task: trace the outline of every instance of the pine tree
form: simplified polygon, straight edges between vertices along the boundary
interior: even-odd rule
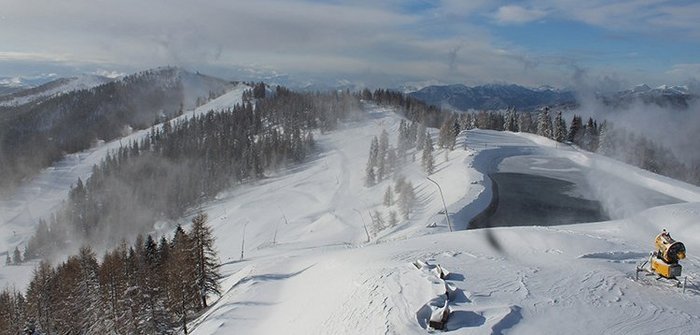
[[[600,133],[599,138],[598,153],[603,154],[601,155],[609,156],[613,155],[614,151],[614,142],[612,134],[612,125],[605,121],[604,120],[599,129]]]
[[[384,195],[383,202],[383,204],[387,207],[388,207],[392,206],[394,201],[393,197],[393,193],[391,185],[388,185]]]
[[[402,186],[398,201],[399,208],[405,219],[408,219],[413,206],[415,201],[415,195],[412,183],[408,182],[404,182]]]
[[[537,134],[544,137],[552,138],[552,122],[551,118],[549,114],[549,109],[545,107],[538,115],[537,130]]]
[[[378,165],[379,147],[378,139],[375,135],[371,141],[369,159],[373,167],[375,167]]]
[[[425,142],[424,147],[422,155],[422,166],[424,170],[427,174],[432,174],[434,171],[434,161],[432,153],[433,153],[433,144],[430,136],[425,136]]]
[[[207,215],[200,211],[192,220],[192,230],[190,234],[194,246],[196,267],[195,272],[197,284],[202,305],[205,309],[207,306],[206,297],[210,294],[221,295],[220,291],[219,282],[221,276],[218,269],[219,263],[217,255],[214,249],[214,240],[211,229],[207,224]]]
[[[562,116],[562,112],[560,111],[559,111],[556,116],[554,122],[554,128],[553,139],[558,142],[564,142],[566,139],[567,135],[566,124]]]
[[[171,251],[169,261],[167,266],[169,279],[168,284],[169,297],[168,308],[174,315],[177,323],[182,326],[183,333],[188,334],[187,324],[189,316],[201,302],[197,286],[197,280],[195,266],[195,259],[193,251],[192,242],[190,238],[178,224],[175,234],[171,243]]]
[[[14,264],[18,265],[22,263],[21,253],[20,252],[18,248],[19,247],[15,247],[14,253],[13,254],[13,258]]]
[[[386,161],[387,153],[389,146],[389,136],[386,130],[383,129],[380,135],[378,147],[377,158],[377,177],[378,181],[383,180],[387,173]]]
[[[597,126],[594,122],[592,118],[589,117],[587,124],[584,128],[582,141],[581,146],[585,149],[589,151],[596,152],[598,145],[598,131]]]
[[[376,182],[376,177],[374,171],[374,167],[371,160],[372,159],[368,160],[365,172],[365,187],[369,187],[373,186]]]
[[[518,120],[518,128],[519,132],[536,133],[537,131],[535,122],[533,122],[533,119],[531,113],[520,113]]]
[[[100,287],[98,275],[99,271],[99,266],[94,253],[90,247],[85,246],[81,248],[77,257],[80,268],[80,278],[76,290],[77,296],[76,307],[78,310],[78,316],[80,321],[79,328],[87,333],[106,333],[107,329],[102,328],[102,323],[94,321],[103,320],[103,313],[105,309],[100,298]]]
[[[377,235],[380,232],[385,228],[385,223],[382,214],[377,210],[375,210],[372,216],[373,228],[373,235]]]
[[[393,210],[389,212],[389,225],[392,227],[396,226],[396,225],[398,222],[397,215],[396,211]]]
[[[140,320],[140,326],[144,333],[155,333],[160,334],[167,333],[171,327],[166,309],[166,303],[164,295],[163,282],[160,277],[162,274],[160,273],[161,269],[158,264],[159,254],[158,246],[155,242],[151,235],[148,235],[144,244],[142,261],[139,268],[139,277],[141,277],[142,286],[141,309],[142,311],[139,316]]]
[[[408,126],[405,121],[406,120],[401,120],[399,127],[397,146],[397,160],[401,162],[401,163],[405,163],[408,149],[410,148],[408,131]]]
[[[581,116],[574,115],[571,123],[569,129],[567,140],[575,144],[580,145],[581,143],[581,139],[583,136],[582,130],[583,126]]]
[[[117,334],[123,334],[127,332],[127,317],[129,309],[126,304],[127,278],[128,271],[126,267],[127,251],[126,241],[122,241],[114,251],[106,253],[99,270],[99,279],[104,309],[104,318],[102,321],[104,329],[110,329]]]
[[[41,261],[38,267],[34,271],[33,278],[30,283],[27,293],[27,316],[29,320],[34,320],[32,328],[41,333],[54,333],[54,309],[52,305],[52,294],[56,284],[54,280],[55,272],[47,261]]]
[[[425,123],[420,123],[418,130],[416,144],[416,150],[423,150],[423,148],[425,141],[425,137],[429,135],[427,129],[424,124]]]
[[[438,143],[439,147],[448,149],[453,150],[456,143],[456,138],[459,132],[459,126],[454,115],[449,116],[451,117],[446,118],[442,125],[440,129]]]
[[[504,126],[503,125],[504,130],[509,131],[515,132],[518,131],[518,123],[517,116],[516,112],[514,108],[509,108],[506,112]]]
[[[392,172],[396,172],[398,169],[398,160],[397,156],[396,151],[394,148],[390,147],[388,150],[386,165],[387,174]]]
[[[378,156],[379,150],[379,144],[376,135],[372,140],[370,147],[368,160],[365,172],[366,172],[365,179],[365,186],[369,187],[374,185],[376,182],[376,175],[374,170],[377,165]]]

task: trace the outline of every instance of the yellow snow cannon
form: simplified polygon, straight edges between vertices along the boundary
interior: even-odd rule
[[[655,238],[655,245],[656,249],[652,254],[650,258],[650,267],[653,272],[665,278],[674,279],[682,275],[681,274],[682,266],[677,262],[686,257],[686,250],[684,244],[671,238],[670,234],[665,229]]]

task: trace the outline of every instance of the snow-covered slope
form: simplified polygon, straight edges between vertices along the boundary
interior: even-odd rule
[[[91,173],[93,165],[97,164],[112,150],[116,150],[122,145],[141,138],[149,133],[151,129],[145,129],[108,143],[103,143],[89,150],[67,156],[62,160],[48,168],[17,189],[11,197],[0,199],[0,253],[10,251],[26,242],[33,232],[40,218],[46,218],[60,206],[62,201],[66,198],[71,185],[77,182],[78,178],[87,179]],[[250,88],[245,85],[238,85],[227,93],[199,107],[184,114],[176,119],[187,118],[214,110],[227,108],[241,102],[243,90]],[[7,271],[20,273],[11,278],[19,276],[24,273],[24,280],[12,281],[21,287],[27,284],[27,274],[31,273],[32,265],[15,267],[4,267],[0,269],[0,287],[7,283]]]
[[[548,164],[556,159],[568,161],[586,176],[609,176],[601,182],[614,184],[616,177],[644,188],[651,187],[685,202],[623,214],[613,221],[562,226],[513,227],[449,232],[437,187],[426,179],[419,162],[410,162],[401,173],[415,186],[418,202],[409,220],[402,220],[394,227],[374,229],[371,217],[378,211],[386,223],[389,212],[398,208],[382,206],[383,191],[394,182],[388,179],[370,188],[364,186],[364,169],[372,137],[386,128],[395,147],[400,118],[387,109],[373,108],[367,119],[345,124],[337,131],[316,135],[320,154],[309,162],[219,194],[215,200],[202,206],[214,230],[223,272],[222,296],[190,325],[193,334],[424,334],[434,305],[442,305],[447,282],[452,313],[446,328],[458,334],[576,334],[697,333],[700,329],[700,292],[691,285],[684,295],[679,290],[634,280],[634,262],[647,256],[654,236],[664,227],[687,246],[689,258],[682,262],[692,284],[700,280],[700,259],[695,251],[700,250],[700,189],[531,135],[477,130],[461,133],[456,151],[435,153],[436,171],[431,177],[440,184],[455,228],[464,229],[470,220],[489,205],[492,185],[486,174],[499,170],[500,161],[514,153],[537,156],[538,164],[527,167],[540,174],[555,176],[567,173]],[[23,228],[20,218],[42,216],[34,208],[50,209],[66,194],[57,191],[89,172],[89,168],[112,143],[71,158],[80,164],[65,162],[63,174],[51,175],[52,170],[23,190],[26,194],[2,205],[2,236],[8,236],[10,230]],[[239,98],[227,94],[192,113],[237,102]],[[437,263],[451,272],[443,282],[434,273]],[[1,268],[0,275],[4,280],[19,276]],[[372,232],[368,243],[364,225]],[[56,190],[40,189],[49,185]]]
[[[695,289],[686,293],[633,280],[635,262],[647,256],[653,238],[662,227],[668,228],[692,250],[700,248],[697,222],[700,217],[700,204],[686,203],[651,209],[617,221],[564,226],[504,228],[450,233],[441,213],[440,196],[415,163],[403,171],[416,187],[420,204],[410,220],[383,231],[366,244],[363,223],[370,224],[369,211],[377,209],[386,214],[380,200],[388,181],[368,189],[361,185],[370,138],[384,129],[395,135],[398,118],[378,111],[370,122],[351,125],[340,131],[319,138],[324,154],[318,159],[290,172],[220,196],[219,200],[205,207],[217,232],[217,243],[224,266],[223,296],[213,307],[193,323],[194,334],[226,334],[245,329],[246,334],[402,334],[423,334],[434,305],[442,305],[445,286],[426,265],[419,269],[411,263],[419,260],[442,265],[453,273],[447,279],[452,294],[450,330],[466,334],[502,333],[537,334],[645,333],[667,330],[684,334],[700,330],[700,297]],[[639,184],[646,187],[652,179],[671,193],[698,197],[698,188],[642,172],[617,162],[595,163],[599,156],[514,134],[474,131],[467,134],[472,149],[452,151],[447,162],[443,153],[437,153],[438,170],[432,177],[442,185],[449,210],[458,227],[488,205],[490,184],[479,171],[487,171],[491,160],[497,160],[511,148],[536,148],[538,155],[578,159],[582,170],[643,176]],[[684,271],[692,276],[699,273],[700,259],[691,252]],[[487,155],[487,160],[474,160],[479,155]],[[492,247],[495,239],[502,249]],[[438,227],[425,227],[436,221]],[[245,253],[241,261],[241,246]]]
[[[73,91],[87,89],[107,83],[114,79],[96,75],[82,75],[77,77],[65,78],[58,79],[33,88],[29,88],[9,95],[4,97],[0,98],[0,106],[11,106],[22,105],[30,102],[60,94],[67,93]]]

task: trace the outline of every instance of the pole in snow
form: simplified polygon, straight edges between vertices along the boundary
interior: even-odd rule
[[[426,179],[433,183],[437,186],[440,193],[442,202],[444,209],[444,211],[448,225],[450,232],[452,232],[453,231],[451,223],[446,206],[446,204],[444,198],[443,193],[439,184],[435,181],[429,177],[425,177],[428,178]]]
[[[241,253],[240,260],[243,260],[244,256],[244,251],[245,237],[245,233],[246,227],[248,223],[247,221],[244,225],[243,230],[242,240],[241,247]]]
[[[363,217],[361,213],[358,209],[354,209],[360,216],[363,223],[363,226],[367,236],[367,243],[371,242],[370,241],[370,235],[367,228],[366,224]]]

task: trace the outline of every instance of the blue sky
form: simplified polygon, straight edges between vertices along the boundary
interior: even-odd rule
[[[275,0],[241,1],[213,0],[204,3],[187,0],[45,1],[6,0],[0,18],[0,76],[33,75],[50,72],[62,75],[99,71],[130,72],[162,65],[178,65],[216,75],[230,76],[254,73],[258,75],[287,74],[299,80],[313,78],[331,81],[345,79],[370,86],[396,86],[406,82],[464,83],[470,85],[497,82],[510,82],[530,86],[549,85],[561,87],[594,86],[626,87],[644,82],[651,85],[697,83],[700,76],[700,3],[692,1],[648,0],[626,1],[505,1],[415,0],[403,1],[337,0],[329,1]]]

